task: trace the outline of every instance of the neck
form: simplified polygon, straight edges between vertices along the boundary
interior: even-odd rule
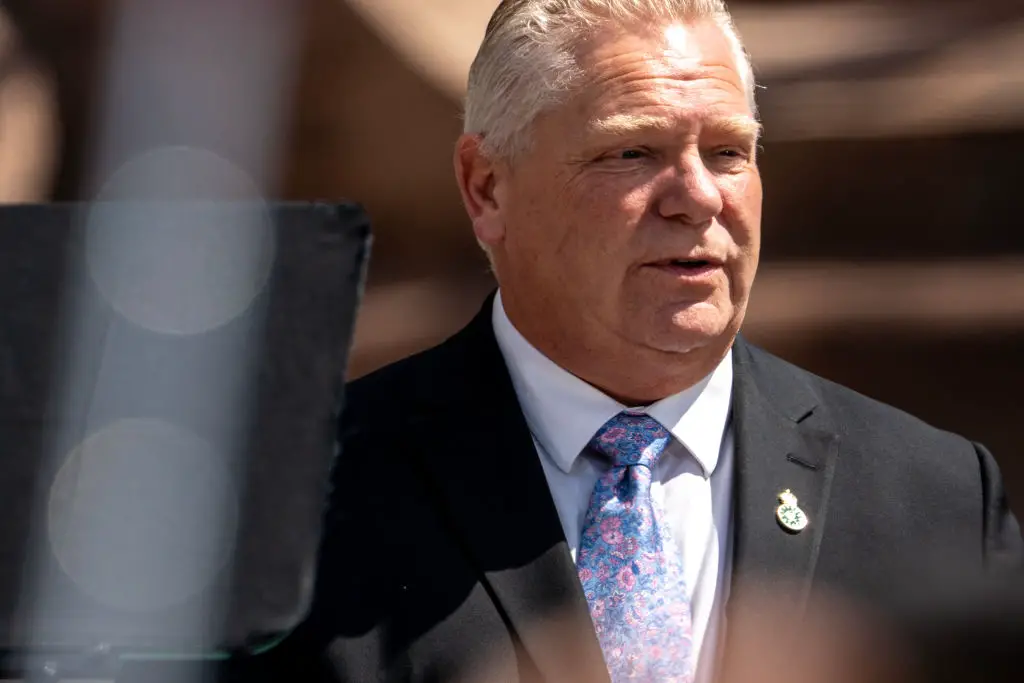
[[[665,351],[629,343],[618,337],[611,336],[596,343],[591,339],[581,339],[558,330],[554,333],[535,316],[523,315],[513,302],[503,297],[505,312],[513,326],[536,349],[557,365],[624,405],[632,407],[645,406],[695,386],[713,372],[725,357],[733,343],[735,335],[729,335],[683,352]]]

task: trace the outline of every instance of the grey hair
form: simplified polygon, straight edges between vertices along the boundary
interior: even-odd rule
[[[601,28],[610,24],[656,24],[662,22],[712,20],[721,27],[734,48],[751,109],[755,110],[753,73],[751,64],[723,0],[502,0],[490,20],[482,43],[470,70],[465,105],[464,132],[483,136],[481,147],[486,156],[509,161],[529,148],[530,127],[538,116],[562,102],[582,75],[573,50]]]

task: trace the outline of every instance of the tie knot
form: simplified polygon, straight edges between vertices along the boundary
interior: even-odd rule
[[[599,453],[611,459],[616,467],[643,465],[652,470],[669,442],[671,437],[668,431],[659,423],[650,416],[625,413],[620,413],[605,424],[592,439],[589,446]]]

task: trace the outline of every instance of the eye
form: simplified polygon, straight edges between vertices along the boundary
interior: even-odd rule
[[[647,157],[649,153],[646,150],[638,148],[630,148],[618,152],[613,155],[614,158],[624,160],[632,160],[641,159]]]
[[[723,147],[714,151],[716,156],[728,159],[744,159],[750,156],[746,149],[739,147]]]
[[[708,163],[714,164],[719,168],[725,170],[738,170],[746,167],[747,161],[751,158],[750,153],[743,148],[735,147],[723,147],[713,150],[710,159]]]

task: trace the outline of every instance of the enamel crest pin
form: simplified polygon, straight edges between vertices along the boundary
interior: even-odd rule
[[[798,533],[804,530],[808,526],[809,520],[805,512],[799,507],[797,497],[788,489],[778,494],[778,499],[780,503],[776,509],[776,517],[781,526],[787,531],[791,533]]]

